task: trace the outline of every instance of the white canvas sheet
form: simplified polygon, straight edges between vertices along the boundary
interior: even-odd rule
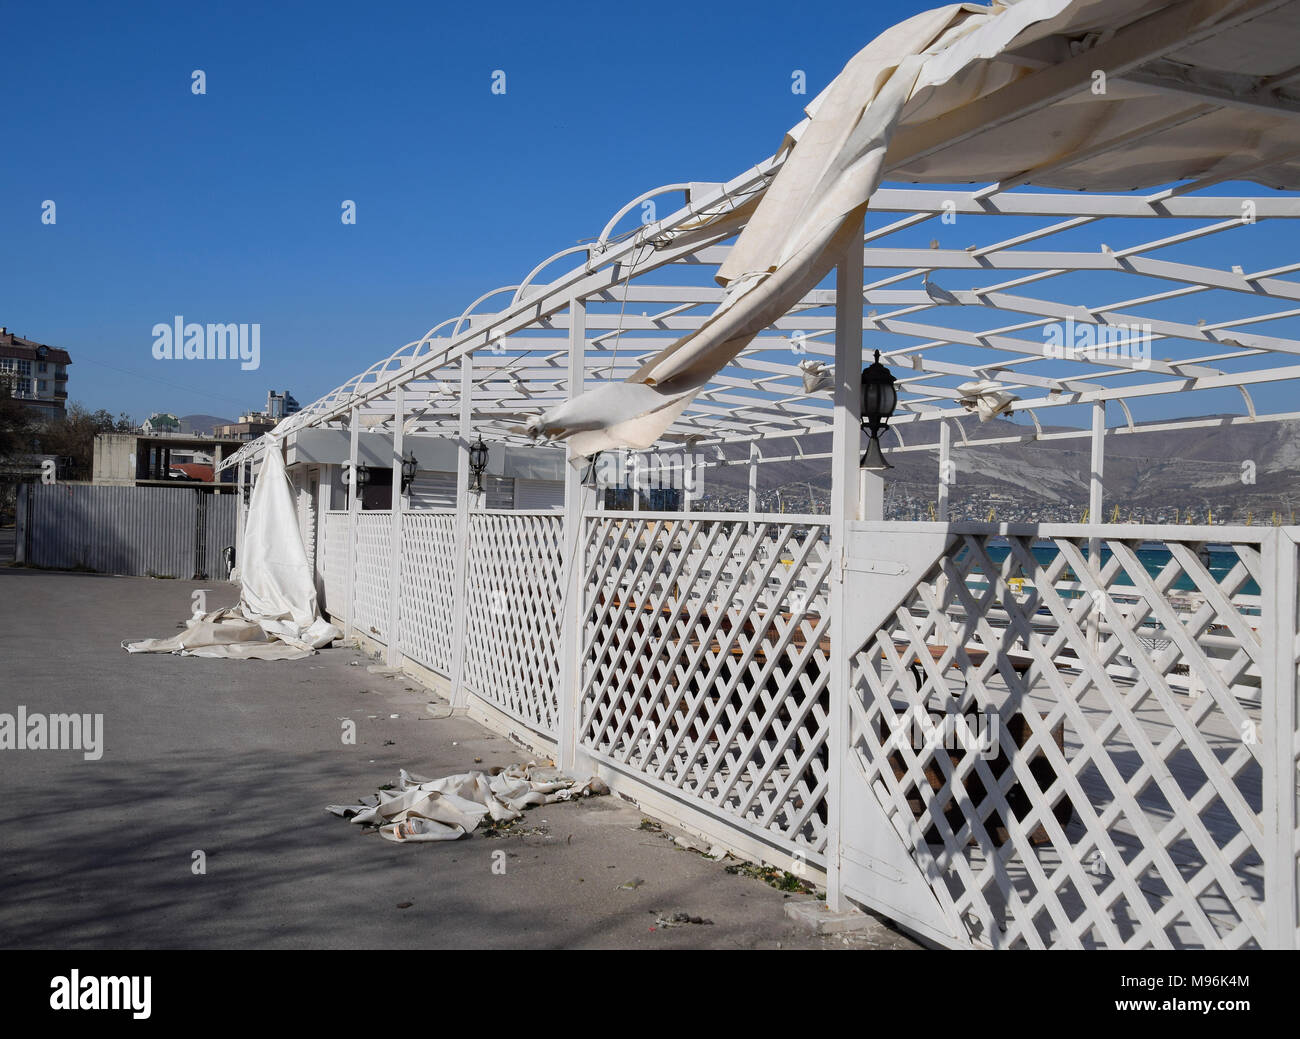
[[[533,764],[513,765],[494,775],[477,770],[434,780],[400,771],[396,789],[381,790],[355,805],[328,805],[327,810],[354,823],[378,827],[381,835],[394,842],[442,841],[455,840],[474,830],[486,815],[497,821],[511,821],[520,817],[527,807],[607,793],[609,788],[596,776],[577,780],[556,767]]]
[[[1015,182],[1100,190],[1129,189],[1205,175],[1261,157],[1275,157],[1267,169],[1245,174],[1275,187],[1300,185],[1300,149],[1295,146],[1293,115],[1225,106],[1218,112],[1201,97],[1180,95],[1116,77],[1100,95],[1085,87],[1024,104],[1013,118],[991,119],[986,130],[964,135],[954,123],[973,102],[1079,55],[1082,62],[1126,26],[1139,41],[1165,32],[1174,43],[1151,46],[1151,61],[1169,63],[1186,82],[1242,91],[1295,65],[1299,2],[1272,0],[1023,0],[990,8],[956,5],[925,12],[894,26],[864,48],[807,108],[810,118],[789,133],[782,147],[791,150],[717,274],[728,294],[702,327],[663,349],[624,382],[596,388],[539,416],[527,428],[537,438],[568,441],[572,457],[618,448],[646,449],[656,442],[718,371],[824,278],[859,235],[868,200],[883,178],[935,182]],[[927,127],[940,120],[953,145],[932,149],[913,147]],[[1000,62],[1004,52],[1023,49],[1043,57]],[[1133,132],[1158,123],[1161,128],[1145,137]],[[1101,148],[1098,144],[1123,139],[1123,147]]]
[[[342,634],[318,615],[314,577],[300,534],[292,487],[284,465],[281,444],[273,441],[264,454],[263,464],[253,489],[245,521],[241,558],[237,562],[242,587],[238,607],[190,618],[183,633],[167,638],[123,642],[128,653],[163,652],[181,655],[243,659],[294,659],[307,656]]]

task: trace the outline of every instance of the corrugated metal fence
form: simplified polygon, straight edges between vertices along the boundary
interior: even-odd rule
[[[186,578],[226,577],[223,548],[234,544],[237,508],[235,494],[215,494],[182,487],[117,487],[74,484],[30,484],[20,487],[17,515],[17,560],[28,565],[126,575]]]

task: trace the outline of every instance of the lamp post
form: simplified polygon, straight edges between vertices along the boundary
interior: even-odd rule
[[[860,461],[860,468],[872,471],[881,471],[894,468],[883,456],[879,443],[879,436],[889,428],[888,424],[897,404],[896,379],[888,369],[880,363],[880,352],[876,349],[873,362],[861,372],[862,427],[869,437],[869,444]]]
[[[468,489],[477,493],[483,493],[485,489],[482,482],[482,478],[488,463],[488,447],[483,441],[480,435],[470,447],[468,453],[468,458],[471,475],[471,481]]]

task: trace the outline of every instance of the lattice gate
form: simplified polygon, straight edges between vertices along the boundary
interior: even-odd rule
[[[823,865],[826,845],[829,615],[826,605],[829,547],[825,525],[698,518],[671,514],[657,518],[603,514],[585,520],[579,745],[586,753],[643,783],[690,802],[693,806],[809,862]]]
[[[842,877],[845,893],[948,944],[993,947],[1278,947],[1297,943],[1296,531],[1246,528],[1026,527],[855,524],[847,543],[850,674],[844,772]]]
[[[354,627],[364,634],[385,643],[389,640],[390,616],[390,591],[392,524],[391,514],[386,511],[359,512],[355,518],[355,569],[353,596]]]
[[[467,689],[537,732],[554,739],[557,731],[563,587],[562,534],[564,517],[549,513],[477,512],[470,515],[466,587],[465,684]]]
[[[457,554],[454,512],[412,511],[403,515],[399,639],[403,654],[443,676],[451,676],[454,661],[455,561]]]

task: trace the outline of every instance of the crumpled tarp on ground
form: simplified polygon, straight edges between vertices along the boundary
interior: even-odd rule
[[[575,779],[557,767],[532,764],[511,766],[493,774],[477,770],[432,780],[400,770],[397,788],[379,791],[355,805],[327,805],[327,810],[354,823],[379,827],[380,835],[394,842],[438,841],[455,840],[473,831],[487,814],[495,821],[512,821],[521,817],[526,807],[610,793],[608,788],[600,778]]]
[[[190,619],[184,631],[174,637],[122,642],[123,648],[132,653],[151,652],[203,657],[246,659],[297,659],[308,655],[333,641],[339,634],[338,629],[320,618],[303,632],[291,625],[266,619],[250,620],[237,608],[216,610]]]
[[[123,648],[132,653],[148,652],[235,659],[295,659],[308,656],[340,636],[339,630],[318,615],[314,575],[302,541],[291,484],[286,472],[278,441],[264,452],[264,462],[253,489],[246,517],[239,566],[241,593],[239,605],[190,618],[182,634],[166,638],[123,641]]]

